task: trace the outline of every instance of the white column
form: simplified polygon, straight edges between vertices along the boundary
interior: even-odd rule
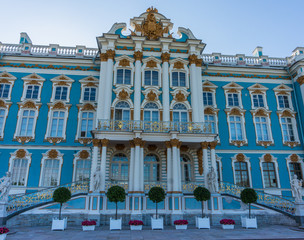
[[[163,109],[163,121],[170,121],[170,101],[169,82],[169,64],[168,62],[170,58],[170,54],[168,53],[163,53],[162,56],[163,63],[162,64],[162,91]]]
[[[105,111],[104,106],[105,108],[104,104],[106,93],[105,89],[106,79],[107,60],[107,56],[106,53],[101,53],[100,56],[101,61],[100,66],[99,86],[98,89],[98,98],[97,111],[96,118],[97,120],[102,119],[104,119],[104,113]],[[96,121],[96,126],[98,126],[98,121]]]
[[[139,184],[140,178],[140,162],[139,164],[140,156],[140,147],[139,145],[135,145],[135,159],[134,163],[135,161],[134,170],[134,187],[133,191],[140,191],[139,186],[141,185]]]
[[[211,165],[213,168],[215,172],[216,178],[217,179],[218,179],[218,175],[216,161],[215,148],[217,144],[216,140],[215,142],[211,142],[210,144],[211,152]],[[216,193],[218,190],[218,183],[216,186]]]
[[[141,66],[142,52],[138,51],[134,53],[135,63],[135,71],[134,90],[134,119],[135,121],[139,121],[140,120],[140,116],[141,98]]]
[[[140,191],[142,191],[143,193],[144,189],[144,141],[142,141],[142,144],[140,150],[140,177],[139,181],[140,185]]]
[[[182,190],[181,175],[181,169],[180,154],[180,143],[177,149],[177,161],[176,165],[177,163],[178,173],[178,184],[179,190],[177,191],[181,191]]]
[[[108,58],[107,62],[106,79],[105,93],[106,93],[104,97],[105,97],[104,102],[104,119],[110,119],[111,107],[112,94],[113,80],[113,66],[115,53],[114,50],[107,50],[107,54]]]
[[[130,142],[131,153],[130,156],[130,168],[129,175],[130,173],[129,178],[129,192],[133,191],[134,189],[134,174],[135,158],[135,149],[134,142],[132,139]]]
[[[199,103],[199,99],[197,87],[197,77],[196,64],[197,56],[193,54],[189,56],[190,68],[190,86],[191,98],[192,112],[193,117],[192,121],[195,122],[200,122],[200,118],[198,109]]]
[[[107,146],[109,142],[109,140],[107,139],[103,139],[101,140],[102,146],[101,163],[100,167],[101,175],[101,191],[104,192],[105,192],[105,183],[106,167],[107,150]]]
[[[207,175],[209,171],[208,160],[208,154],[207,150],[208,144],[207,142],[202,142],[201,144],[203,151],[203,171],[204,177],[205,187],[208,188],[208,186]]]
[[[178,147],[180,143],[178,139],[173,139],[171,140],[172,150],[172,168],[173,186],[173,192],[177,192],[181,191],[180,185],[181,187],[180,169],[180,160]]]
[[[99,143],[99,139],[93,139],[93,144],[94,148],[93,146],[92,156],[91,167],[90,184],[90,192],[94,191],[94,181],[93,176],[97,168],[98,157]]]
[[[199,122],[204,122],[204,110],[203,95],[202,84],[202,80],[201,69],[202,59],[198,59],[196,62],[196,69],[197,77],[196,84],[197,82],[198,99],[198,103],[199,118]]]
[[[168,142],[165,142],[167,149],[167,190],[168,192],[172,192],[172,179],[173,181],[172,176],[172,151],[170,141],[166,141]]]

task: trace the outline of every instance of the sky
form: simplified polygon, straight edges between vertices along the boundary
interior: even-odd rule
[[[130,29],[130,19],[146,11],[147,7],[154,6],[161,13],[171,20],[174,25],[172,32],[176,33],[178,27],[185,27],[190,29],[196,37],[207,44],[204,53],[211,53],[215,52],[227,55],[244,54],[251,56],[255,46],[262,46],[264,55],[271,57],[283,57],[290,56],[292,51],[297,47],[304,46],[304,0],[106,0],[24,0],[0,0],[0,43],[19,43],[20,32],[27,32],[34,45],[41,45],[58,44],[62,46],[70,46],[83,45],[96,48],[96,37],[108,31],[115,22],[125,22]]]

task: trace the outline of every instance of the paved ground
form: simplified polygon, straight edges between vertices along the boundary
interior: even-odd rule
[[[51,231],[49,227],[38,227],[16,228],[11,228],[11,234],[7,235],[7,240],[59,240],[63,239],[66,240],[70,239],[77,240],[89,240],[93,239],[102,240],[126,240],[130,239],[135,240],[163,240],[167,239],[174,240],[182,239],[182,240],[211,239],[304,239],[304,231],[294,227],[283,226],[279,225],[272,225],[274,226],[262,227],[258,229],[242,229],[239,225],[233,230],[222,230],[220,226],[213,226],[211,230],[203,229],[199,230],[194,228],[194,226],[188,226],[189,230],[176,230],[172,227],[166,227],[165,230],[155,230],[153,231],[146,227],[141,231],[131,231],[126,229],[121,231],[109,231],[109,226],[99,227],[93,232],[82,232],[81,227],[68,227],[68,229],[64,231]]]

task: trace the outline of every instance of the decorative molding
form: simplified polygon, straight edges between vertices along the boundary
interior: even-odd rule
[[[292,148],[293,148],[300,145],[300,143],[295,141],[286,141],[286,143],[285,141],[283,145],[288,146]]]
[[[133,139],[133,141],[135,146],[141,146],[143,141],[142,142],[142,138],[137,138],[139,137]]]
[[[264,161],[267,162],[271,162],[272,160],[272,155],[270,154],[265,154],[264,157]]]
[[[92,142],[94,147],[98,147],[100,142],[100,140],[98,139],[93,139]]]
[[[134,52],[134,56],[133,54],[135,61],[139,60],[137,61],[142,61],[143,55],[144,54],[140,51],[138,51]]]
[[[123,144],[117,144],[116,143],[115,148],[117,151],[121,151],[125,149],[125,145]]]
[[[100,60],[104,62],[105,61],[107,61],[108,57],[106,53],[100,53]]]
[[[79,157],[82,159],[87,159],[89,156],[89,152],[85,150],[83,150],[79,153]]]
[[[25,157],[27,153],[26,150],[23,149],[19,149],[16,153],[16,157],[19,158],[24,158]]]
[[[66,110],[66,107],[64,103],[62,102],[58,102],[54,104],[53,109],[62,109]]]
[[[274,142],[270,141],[258,141],[257,144],[265,147],[266,148],[272,144]]]
[[[201,67],[202,65],[203,59],[198,59],[195,61],[196,67]]]
[[[172,147],[180,147],[181,143],[178,139],[171,139],[170,142]]]
[[[115,51],[110,49],[106,51],[106,52],[108,59],[110,59],[114,60],[115,55]]]
[[[244,154],[240,153],[236,155],[236,160],[240,162],[244,162],[246,157],[245,156]]]
[[[33,137],[29,136],[16,136],[16,140],[20,143],[24,144],[27,143],[33,139]]]
[[[188,59],[190,64],[196,64],[197,60],[198,60],[197,55],[193,54],[191,55],[189,55]]]
[[[180,151],[185,152],[186,152],[190,149],[189,148],[187,145],[183,145],[180,147]]]
[[[125,59],[120,60],[119,62],[119,66],[125,67],[130,66],[130,61],[124,58]]]
[[[55,159],[58,157],[58,153],[57,150],[53,149],[49,151],[48,150],[47,156],[48,154],[48,158]]]
[[[159,96],[151,90],[146,96],[147,100],[153,102],[157,100],[157,96]]]
[[[21,104],[21,108],[36,109],[36,107],[35,103],[31,101],[28,101],[22,105]]]
[[[177,102],[182,102],[186,101],[186,98],[184,94],[180,91],[177,93],[176,92],[175,99]]]
[[[169,62],[170,58],[170,54],[166,52],[164,53],[162,53],[161,58],[162,62],[164,63],[165,62]]]
[[[176,61],[178,62],[174,62],[173,68],[178,69],[184,69],[184,63],[180,62],[182,61]]]
[[[123,89],[119,92],[118,97],[118,99],[123,100],[125,100],[129,98],[129,96],[128,92]]]
[[[199,149],[197,152],[198,160],[199,174],[202,175],[203,173],[203,153],[202,149]]]
[[[293,154],[290,156],[290,160],[293,162],[298,162],[299,158],[300,157],[296,154]]]
[[[297,82],[298,82],[300,86],[304,84],[304,76],[300,76],[297,80]]]
[[[171,147],[171,142],[169,141],[165,141],[165,144],[166,148],[171,148],[172,146]]]
[[[130,140],[129,143],[131,148],[134,148],[135,146],[134,140]]]
[[[155,151],[157,148],[157,146],[153,144],[151,144],[147,146],[147,149],[150,151]]]
[[[231,144],[234,145],[238,147],[244,146],[246,142],[245,140],[231,140]]]
[[[149,68],[156,68],[157,66],[157,62],[153,61],[154,60],[150,60],[146,63],[146,67]]]
[[[61,142],[63,139],[63,137],[47,137],[47,139],[46,139],[48,142],[53,144],[54,146],[57,142],[57,144]]]
[[[85,146],[91,143],[92,141],[92,139],[90,138],[78,138],[79,143],[83,144]]]
[[[83,111],[95,111],[95,107],[91,104],[89,103],[87,103],[83,105],[81,109]]]

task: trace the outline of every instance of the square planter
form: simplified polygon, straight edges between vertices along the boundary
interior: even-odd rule
[[[94,231],[95,229],[95,225],[92,225],[88,226],[82,226],[83,231]]]
[[[0,240],[5,240],[7,235],[8,234],[0,234]]]
[[[222,229],[234,229],[234,224],[222,224]]]
[[[121,230],[122,228],[122,218],[116,220],[111,218],[110,219],[110,230]]]
[[[187,229],[187,225],[175,225],[176,230],[186,230]]]
[[[130,225],[130,229],[133,230],[142,230],[142,225]]]
[[[162,231],[163,227],[163,218],[157,218],[159,219],[153,218],[151,218],[151,224],[152,230],[157,229],[161,229]]]
[[[255,218],[244,218],[244,220],[241,220],[244,221],[244,226],[243,223],[242,221],[242,228],[243,227],[247,228],[245,229],[252,228],[256,228],[257,230],[257,219]]]
[[[199,229],[210,229],[210,219],[207,217],[204,218],[196,217],[196,227]]]
[[[67,226],[67,220],[66,218],[61,220],[57,219],[58,218],[53,218],[52,223],[52,230],[65,230]]]

